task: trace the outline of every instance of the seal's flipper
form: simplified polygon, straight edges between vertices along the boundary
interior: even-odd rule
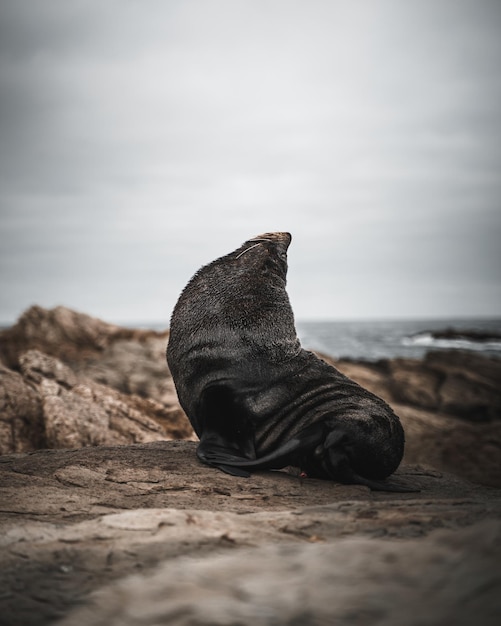
[[[243,456],[235,455],[230,447],[225,448],[220,445],[209,444],[205,446],[202,441],[197,451],[198,456],[204,463],[218,467],[229,474],[231,468],[237,468],[243,470],[280,469],[289,465],[299,465],[303,455],[310,453],[322,440],[324,428],[320,425],[315,425],[300,432],[284,444],[265,456],[254,459],[250,459]]]
[[[237,476],[246,477],[250,475],[247,471],[238,469],[238,465],[246,461],[251,461],[256,458],[254,443],[254,431],[252,425],[239,401],[239,395],[228,382],[220,382],[207,387],[202,394],[197,411],[197,421],[201,428],[200,443],[197,449],[197,456],[205,464],[216,467],[229,474]]]
[[[217,468],[231,475],[243,477],[249,477],[250,473],[237,467],[232,465],[235,461],[244,462],[249,460],[240,450],[236,450],[230,443],[223,440],[220,435],[213,433],[204,433],[197,449],[197,456],[203,463]]]
[[[231,453],[231,450],[215,450],[206,446],[200,451],[200,445],[197,451],[197,455],[202,462],[211,466],[216,467],[229,474],[237,476],[246,477],[250,476],[249,470],[276,469],[280,469],[288,465],[293,464],[292,460],[301,449],[301,441],[288,442],[288,443],[267,456],[253,460],[240,456]]]
[[[314,477],[329,478],[346,485],[355,484],[367,486],[374,491],[405,493],[419,492],[419,489],[392,479],[366,478],[352,468],[350,458],[345,446],[346,432],[341,428],[333,428],[327,435],[321,446],[316,449],[313,459],[314,465],[305,467],[306,473]]]
[[[218,464],[218,465],[213,466],[228,474],[233,476],[245,478],[249,478],[251,473],[238,467],[234,467],[222,464]]]

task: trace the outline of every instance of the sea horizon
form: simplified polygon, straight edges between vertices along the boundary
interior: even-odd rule
[[[389,358],[423,358],[427,352],[434,350],[465,350],[490,357],[501,358],[501,316],[461,316],[453,317],[432,316],[417,318],[404,317],[380,318],[332,318],[328,319],[300,318],[296,320],[296,331],[304,349],[317,351],[338,359],[353,359],[373,362]],[[104,320],[109,323],[128,328],[151,330],[161,332],[169,330],[169,320],[159,321],[123,322]],[[435,337],[434,333],[442,333],[449,330],[486,334],[487,338]],[[14,324],[0,325],[1,330],[9,328]]]

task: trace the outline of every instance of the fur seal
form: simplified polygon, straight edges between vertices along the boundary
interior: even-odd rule
[[[291,235],[286,232],[273,232],[251,238],[237,249],[201,268],[182,291],[171,317],[167,359],[180,402],[200,440],[196,454],[202,462],[237,476],[248,476],[250,470],[282,468],[289,465],[298,467],[311,477],[329,479],[348,484],[364,484],[375,490],[394,491],[415,491],[384,480],[399,466],[404,450],[404,433],[399,418],[386,403],[301,346],[296,333],[293,313],[286,290],[287,256]]]

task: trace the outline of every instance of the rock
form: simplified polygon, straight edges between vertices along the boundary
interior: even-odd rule
[[[396,400],[407,404],[448,414],[474,421],[483,421],[501,418],[501,388],[499,384],[501,377],[501,361],[462,351],[443,351],[441,352],[429,352],[422,361],[407,359],[395,359],[387,362],[390,379],[390,390]]]
[[[424,360],[424,366],[434,371],[441,372],[445,379],[440,390],[440,409],[444,412],[456,415],[464,419],[477,420],[492,420],[501,418],[501,361],[494,358],[490,359],[478,354],[462,351],[432,351],[427,354]]]
[[[496,524],[485,524],[455,535],[443,532],[435,533],[428,540],[393,542],[358,537],[314,545],[302,544],[273,544],[253,550],[242,550],[233,554],[212,556],[202,560],[184,559],[165,563],[153,574],[145,576],[135,575],[99,593],[89,607],[72,612],[59,626],[155,626],[175,624],[179,626],[226,624],[256,626],[274,624],[382,624],[389,626],[439,624],[498,626],[501,603],[497,591],[501,582],[498,563],[501,556],[501,527]]]
[[[139,395],[144,398],[149,398],[169,406],[178,405],[176,391],[168,369],[165,356],[167,341],[166,337],[147,337],[139,341],[131,339],[116,341],[106,348],[100,356],[72,365],[75,371],[94,381],[114,388],[123,393]]]
[[[121,443],[177,438],[194,438],[193,430],[177,401],[175,389],[166,364],[165,355],[168,333],[122,328],[63,307],[48,310],[35,306],[25,312],[13,327],[0,333],[0,357],[9,369],[3,368],[0,376],[1,396],[10,407],[0,414],[0,453],[32,450],[42,447],[59,447]],[[26,402],[33,406],[27,413]]]
[[[12,452],[23,452],[43,447],[46,443],[41,397],[23,378],[20,374],[0,365],[0,455]]]
[[[486,488],[418,467],[401,467],[398,478],[420,487],[421,493],[403,494],[372,492],[361,486],[345,486],[326,481],[299,478],[284,472],[260,472],[247,479],[231,476],[197,463],[194,442],[172,441],[112,447],[105,446],[65,450],[50,450],[0,457],[0,616],[10,626],[41,626],[67,615],[66,626],[91,624],[326,623],[451,623],[466,624],[476,610],[476,623],[489,624],[490,610],[498,609],[499,551],[501,519],[501,490]],[[85,607],[72,614],[76,603]],[[106,584],[109,589],[91,597]]]
[[[118,416],[110,431],[102,401],[107,397],[120,398],[127,406],[154,421],[172,438],[191,438],[193,432],[177,401],[174,387],[165,362],[165,350],[168,334],[121,328],[61,307],[51,310],[32,306],[13,328],[0,333],[0,347],[3,351],[3,359],[11,368],[0,372],[0,384],[9,387],[2,391],[4,409],[0,418],[0,451],[24,451],[49,445],[43,420],[50,414],[56,427],[49,427],[50,441],[60,440],[57,445],[81,445],[85,443],[147,441],[153,432],[144,424],[124,419],[118,404],[113,404]],[[400,416],[404,425],[407,443],[404,461],[434,466],[437,470],[451,472],[486,485],[501,486],[501,392],[499,386],[501,362],[469,352],[442,351],[429,353],[423,360],[397,359],[378,362],[333,361],[328,356],[320,355],[358,382],[386,400]],[[71,390],[55,370],[45,376],[49,383],[20,378],[22,355],[28,350],[37,347],[58,360],[68,376],[72,373]],[[83,415],[90,411],[91,418],[78,436],[73,437],[69,432],[76,424],[66,417],[66,435],[59,431],[55,414],[74,406]],[[141,436],[134,430],[119,434],[121,422],[146,430]],[[95,397],[88,390],[92,388],[101,390]],[[121,392],[122,396],[114,396],[110,390]],[[42,396],[45,413],[41,414]],[[97,433],[102,426],[107,432]]]
[[[455,350],[429,351],[422,360],[401,358],[387,359],[375,363],[360,361],[342,360],[337,362],[331,361],[342,371],[370,388],[390,402],[396,402],[473,421],[488,421],[501,418],[501,361],[471,352]]]
[[[449,415],[422,410],[393,402],[393,409],[399,414],[406,434],[405,463],[416,463],[432,467],[440,471],[451,472],[468,480],[495,487],[501,487],[501,424],[499,420],[478,424],[460,420]]]
[[[19,357],[20,375],[5,368],[1,369],[4,397],[3,404],[8,410],[2,412],[1,448],[3,453],[31,450],[40,447],[57,448],[112,444],[122,444],[170,439],[191,438],[194,432],[179,406],[167,407],[155,401],[121,393],[113,389],[78,376],[66,365],[54,358],[35,350],[30,350]]]
[[[474,354],[441,352],[429,353],[424,360],[396,359],[375,364],[362,362],[340,361],[335,364],[341,371],[386,400],[400,417],[406,434],[404,462],[431,466],[440,471],[451,472],[469,480],[496,487],[501,487],[501,422],[498,418],[499,393],[495,388],[495,378],[499,372],[500,362]],[[459,375],[462,381],[456,395],[451,398],[447,395],[453,384],[446,381],[456,380]],[[483,415],[483,419],[478,419],[479,414]]]
[[[175,390],[166,365],[165,354],[168,332],[122,328],[60,306],[49,310],[34,305],[24,313],[12,328],[0,332],[0,354],[4,363],[11,369],[18,369],[20,356],[28,350],[34,349],[59,359],[77,373],[97,382],[110,386],[124,393],[132,393],[168,404],[176,402]]]
[[[501,477],[500,362],[469,353],[430,353],[421,362],[404,359],[374,363],[342,361],[333,365],[389,402],[402,419],[407,439],[404,463],[397,473],[397,480],[421,488],[421,493],[375,493],[366,488],[298,477],[293,471],[259,472],[244,480],[197,463],[194,441],[165,441],[170,438],[191,439],[194,432],[177,402],[165,361],[167,334],[124,329],[60,307],[49,311],[33,306],[10,330],[0,333],[0,441],[0,622],[14,626],[44,626],[65,617],[64,626],[148,624],[382,624],[497,624],[501,530]]]
[[[438,411],[440,407],[440,388],[445,377],[443,373],[429,369],[423,366],[423,362],[407,359],[397,359],[389,363],[390,385],[391,392],[396,400],[402,403],[434,411]]]
[[[435,339],[458,340],[464,340],[482,343],[497,341],[501,340],[501,334],[491,330],[485,331],[466,329],[456,329],[452,327],[442,330],[437,330],[421,331],[411,337],[420,337],[426,335],[428,335]]]
[[[85,359],[102,353],[104,349],[119,339],[139,339],[145,336],[157,335],[152,331],[136,331],[109,324],[85,314],[76,312],[61,306],[48,310],[38,306],[34,306],[23,313],[16,324],[0,334],[0,350],[7,365],[12,368],[16,367],[20,355],[28,349],[35,349],[56,357],[66,362],[79,362]]]

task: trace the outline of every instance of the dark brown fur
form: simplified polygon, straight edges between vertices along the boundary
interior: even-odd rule
[[[197,272],[181,294],[172,315],[167,358],[181,404],[200,439],[197,454],[202,461],[236,475],[248,475],[248,469],[276,469],[289,465],[298,466],[312,476],[332,479],[347,483],[362,483],[377,489],[406,490],[382,481],[396,470],[403,456],[404,434],[399,419],[385,402],[363,388],[311,353],[302,349],[296,334],[293,315],[286,290],[287,252],[291,239],[290,233],[277,232],[261,235],[247,241],[235,251],[212,262]]]

